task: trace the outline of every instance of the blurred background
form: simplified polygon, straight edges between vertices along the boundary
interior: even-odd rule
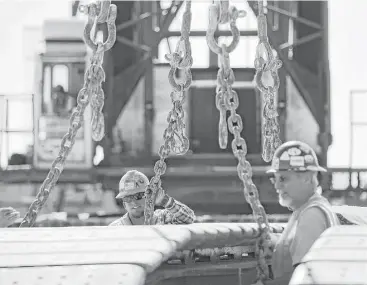
[[[364,52],[367,42],[363,34],[367,2],[363,0],[348,1],[267,1],[267,9],[269,42],[284,64],[279,73],[281,83],[278,95],[278,109],[282,140],[301,140],[311,145],[318,154],[321,164],[328,167],[328,173],[320,178],[325,194],[333,204],[367,206],[367,114],[364,109],[367,104],[367,73]],[[181,1],[111,1],[118,6],[116,44],[104,55],[104,68],[106,73],[104,114],[106,126],[106,138],[97,143],[91,140],[90,109],[85,113],[85,121],[59,181],[39,216],[37,226],[103,225],[122,215],[123,210],[114,198],[118,190],[118,181],[127,170],[136,169],[151,177],[171,106],[168,78],[169,66],[164,56],[175,50],[179,37],[184,6]],[[58,152],[62,137],[67,132],[70,115],[76,105],[76,97],[83,84],[86,65],[91,52],[83,41],[83,32],[87,17],[77,8],[91,1],[0,1],[1,43],[0,50],[0,163],[0,207],[12,206],[25,215]],[[207,46],[205,36],[208,25],[208,9],[211,2],[197,0],[192,3],[191,45],[194,63],[192,67],[193,81],[185,105],[186,132],[190,140],[190,150],[184,157],[173,156],[169,158],[167,172],[163,177],[163,186],[170,195],[192,207],[201,221],[246,221],[251,219],[251,210],[244,199],[242,186],[237,176],[236,161],[229,146],[226,150],[220,149],[218,143],[218,127],[219,113],[215,106],[215,93],[218,58]],[[236,79],[235,88],[240,98],[239,112],[244,122],[243,134],[248,144],[248,158],[253,167],[254,180],[259,189],[261,201],[272,220],[286,220],[289,212],[278,205],[277,196],[265,172],[268,166],[261,158],[261,136],[262,100],[254,82],[254,62],[257,43],[257,25],[254,1],[229,1],[247,12],[247,17],[238,20],[241,36],[239,45],[230,56]],[[230,43],[231,37],[228,25],[222,25],[216,33],[219,43]]]

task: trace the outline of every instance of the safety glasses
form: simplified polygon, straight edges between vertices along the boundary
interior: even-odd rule
[[[122,199],[123,201],[124,202],[129,203],[133,201],[134,200],[140,200],[144,198],[145,198],[145,192],[138,192],[140,193],[135,193],[137,194],[127,196]]]

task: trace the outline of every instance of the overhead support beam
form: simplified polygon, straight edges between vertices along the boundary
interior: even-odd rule
[[[317,32],[301,38],[300,38],[296,40],[292,43],[284,43],[279,46],[279,49],[282,50],[289,48],[292,48],[312,41],[318,39],[322,38],[323,34],[323,32]]]
[[[168,9],[163,10],[159,12],[158,11],[152,12],[145,12],[133,19],[119,24],[116,29],[118,33],[122,31],[122,30],[135,25],[140,25],[145,20],[151,20],[150,30],[145,29],[144,39],[142,44],[137,44],[121,35],[117,35],[116,40],[123,44],[131,47],[143,52],[150,53],[154,56],[157,54],[158,45],[162,39],[166,38],[169,33],[169,28],[178,11],[182,7],[183,1],[179,1],[178,3],[174,4]],[[147,3],[143,2],[142,1],[141,5],[151,5],[150,10],[158,7],[155,7],[153,2],[147,1]],[[227,32],[222,35],[231,36],[230,32]],[[256,36],[256,31],[253,31],[252,34]],[[205,32],[200,35],[205,37]],[[180,36],[180,32],[177,32],[177,36]],[[154,22],[157,27],[152,26]],[[176,33],[172,31],[174,37]],[[146,26],[145,22],[142,26]],[[150,43],[149,47],[146,43]]]
[[[178,1],[170,7],[171,8],[166,10],[167,13],[161,21],[162,25],[160,25],[160,27],[161,31],[165,32],[169,30],[169,26],[170,26],[173,20],[182,6],[184,1]],[[163,16],[163,13],[162,14]]]
[[[155,40],[152,41],[153,44],[152,48],[154,48],[153,52],[153,56],[157,56],[158,54],[158,46],[162,39],[163,39],[167,36],[164,36],[169,32],[169,28],[172,22],[183,5],[183,1],[179,1],[179,2],[172,6],[170,9],[164,10],[168,14],[164,15],[162,14],[163,17],[161,19],[158,33],[155,33]]]
[[[173,20],[182,6],[183,0],[177,3],[173,3],[169,9],[162,10],[160,7],[159,2],[141,2],[141,8],[145,11],[150,10],[153,16],[149,20],[144,22],[141,26],[141,43],[145,46],[150,46],[150,51],[145,54],[150,57],[147,59],[144,77],[145,81],[144,112],[144,121],[145,155],[149,158],[152,154],[153,134],[154,114],[155,116],[154,105],[154,98],[152,90],[154,90],[154,86],[153,63],[152,58],[158,56],[158,48],[159,44],[165,37]]]
[[[145,7],[142,14],[131,20],[122,23],[117,26],[116,30],[121,33],[121,31],[129,27],[136,25],[140,26],[141,23],[145,27],[148,23],[143,23],[144,20],[149,20],[149,29],[144,29],[144,35],[142,36],[141,43],[136,43],[126,38],[122,35],[118,34],[116,38],[119,43],[126,45],[144,53],[149,53],[152,57],[157,55],[158,46],[161,40],[165,38],[169,32],[169,28],[178,11],[182,7],[183,1],[175,2],[169,9],[165,9],[160,11],[151,12],[155,7],[153,2],[147,1],[146,3],[145,1],[140,4],[141,7]],[[156,23],[157,27],[153,27],[153,22]],[[252,34],[256,36],[256,31],[253,31]],[[177,32],[177,37],[180,36],[180,32]],[[230,33],[228,32],[223,35],[230,35]],[[146,6],[150,5],[150,8],[146,8]],[[205,36],[205,32],[201,35]],[[146,44],[149,43],[149,46]],[[143,12],[148,11],[150,12]]]
[[[180,8],[182,7],[183,1],[172,1],[172,6],[167,9],[160,9],[159,2],[151,1],[136,1],[134,8],[135,15],[127,21],[120,23],[117,27],[116,43],[134,48],[137,62],[131,66],[121,70],[114,78],[113,96],[110,113],[107,124],[109,129],[112,129],[115,125],[119,116],[130,99],[135,88],[141,79],[145,78],[145,132],[145,147],[150,156],[152,140],[152,126],[154,118],[154,105],[152,92],[154,79],[153,76],[153,64],[152,59],[158,55],[158,48],[159,44],[167,35],[170,26]],[[132,29],[134,27],[134,40],[126,38],[124,31],[126,29]]]
[[[152,13],[148,13],[150,12],[142,14],[135,19],[125,22],[124,22],[120,24],[116,27],[116,31],[118,32],[122,31],[122,30],[135,25],[138,24],[144,20],[145,20],[151,17],[152,15]]]
[[[331,132],[331,113],[330,106],[331,108],[330,97],[330,82],[329,55],[328,50],[329,46],[328,39],[328,2],[321,2],[322,16],[322,24],[323,28],[322,47],[323,61],[319,64],[321,74],[320,79],[320,87],[322,96],[323,116],[323,120],[321,121],[320,128],[319,143],[321,147],[324,154],[321,158],[321,162],[323,165],[327,165],[327,156],[328,150],[332,142],[333,138]]]
[[[227,37],[232,36],[232,35],[231,31],[227,30],[222,30],[224,31],[216,31],[214,35],[216,37]],[[190,31],[190,37],[205,37],[206,35],[206,31]],[[257,30],[249,30],[247,31],[240,31],[240,36],[257,36]],[[181,33],[180,31],[166,31],[168,32],[164,34],[164,37],[178,37],[182,34]]]
[[[294,15],[290,12],[271,5],[267,5],[266,8],[271,11],[278,13],[280,15],[285,16],[292,19],[296,22],[298,22],[310,27],[320,30],[322,29],[322,26],[314,22],[304,18]]]
[[[149,65],[150,59],[150,55],[145,55],[140,61],[126,69],[114,78],[113,94],[115,99],[112,106],[111,115],[109,118],[108,124],[110,124],[109,128],[113,128],[121,112],[126,105],[130,98],[135,88],[146,71],[146,69]]]
[[[141,44],[137,44],[130,40],[121,36],[116,36],[116,40],[121,43],[123,44],[144,52],[150,53],[152,49],[148,46]]]

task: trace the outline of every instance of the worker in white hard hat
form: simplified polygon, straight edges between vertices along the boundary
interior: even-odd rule
[[[20,213],[11,207],[8,207],[4,208],[0,208],[0,228],[3,228],[11,226],[20,216]]]
[[[126,210],[126,214],[109,225],[111,226],[136,225],[144,225],[145,192],[149,184],[148,178],[142,173],[135,170],[130,170],[121,179],[119,185],[119,193],[116,197],[116,199],[121,199]],[[166,192],[162,189],[158,191],[156,199],[156,205],[165,208],[155,210],[153,216],[153,224],[190,224],[194,222],[195,218],[194,212],[187,206],[177,201],[165,193]]]
[[[281,206],[289,208],[293,212],[284,231],[277,241],[273,255],[272,262],[272,268],[275,280],[283,279],[284,284],[288,284],[292,275],[294,268],[298,265],[314,243],[327,228],[339,224],[338,218],[333,212],[330,204],[327,199],[322,197],[317,177],[318,172],[326,172],[326,169],[320,166],[315,152],[309,145],[298,141],[291,141],[285,143],[278,148],[273,156],[271,169],[266,173],[271,173],[275,176],[271,179],[279,196],[279,202]]]

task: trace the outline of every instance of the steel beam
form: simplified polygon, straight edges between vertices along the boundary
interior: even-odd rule
[[[146,69],[150,60],[150,56],[147,55],[134,65],[129,67],[119,74],[115,76],[114,81],[113,91],[114,97],[113,103],[112,110],[109,110],[110,114],[108,122],[108,128],[112,129],[116,122],[121,112],[126,105],[130,98],[135,88],[146,71]]]
[[[231,31],[227,30],[219,30],[221,31],[216,31],[214,35],[216,37],[228,37],[232,36],[232,35]],[[245,31],[240,31],[240,36],[257,36],[257,30],[247,30]],[[180,31],[167,31],[164,35],[163,33],[163,37],[178,37],[182,34],[181,33]],[[191,31],[190,33],[190,37],[206,37],[206,31]]]
[[[331,113],[330,109],[331,105],[330,100],[330,79],[329,58],[328,47],[329,49],[328,40],[328,2],[322,2],[322,33],[323,33],[322,40],[322,58],[323,60],[320,64],[320,83],[323,111],[322,113],[323,117],[320,123],[320,127],[319,144],[322,149],[322,165],[327,165],[327,155],[329,147],[332,143],[331,126]]]
[[[150,56],[146,64],[146,69],[144,80],[144,85],[145,83],[144,90],[144,130],[145,150],[145,154],[148,158],[152,153],[153,135],[154,119],[155,114],[153,102],[154,102],[154,85],[153,64],[152,59]]]
[[[317,32],[301,38],[300,38],[296,40],[292,43],[284,43],[279,46],[279,49],[282,50],[289,48],[292,48],[309,42],[314,40],[319,39],[323,37],[323,32]]]
[[[125,22],[124,22],[120,24],[116,27],[116,31],[119,32],[122,30],[132,26],[136,25],[149,18],[152,16],[152,13],[148,12],[143,14],[142,14],[135,19]]]
[[[292,19],[297,22],[301,23],[307,26],[320,30],[322,29],[322,26],[314,22],[304,18],[294,15],[290,12],[288,11],[275,6],[269,5],[266,6],[267,9],[276,13],[280,15],[282,15]]]
[[[130,40],[121,36],[116,36],[116,40],[121,43],[125,45],[129,46],[138,50],[149,53],[151,52],[151,48],[148,46],[141,44],[137,44]]]
[[[101,167],[90,169],[64,169],[63,173],[60,177],[58,184],[68,183],[95,184],[104,181],[111,180],[115,181],[121,179],[121,174],[131,169],[138,169],[149,176],[153,175],[153,169],[150,165],[133,164],[129,163],[121,167]],[[191,165],[187,166],[182,164],[175,166],[170,166],[165,176],[170,177],[210,177],[208,178],[215,177],[236,177],[237,175],[236,166],[228,166],[223,169],[212,165],[204,167],[200,165],[195,166]],[[49,170],[31,169],[14,169],[12,170],[0,170],[0,178],[3,184],[30,183],[42,183]],[[367,169],[363,168],[328,168],[327,171],[329,174],[344,173],[351,175],[353,173],[365,173]],[[268,166],[253,166],[253,175],[263,176],[265,171],[268,170]]]
[[[154,77],[153,70],[152,53],[150,52],[146,64],[144,79],[144,150],[144,154],[147,158],[151,156],[153,140],[154,111]],[[140,4],[140,8],[144,11],[150,10],[155,16],[151,18],[142,25],[141,26],[141,40],[142,44],[152,47],[151,43],[149,42],[150,36],[154,31],[154,26],[157,24],[155,20],[156,18],[158,7],[152,2],[144,2]],[[150,51],[153,49],[150,47]]]
[[[143,1],[136,4],[140,7],[134,9],[140,14],[133,19],[118,25],[117,30],[120,34],[123,29],[136,25],[138,34],[133,41],[127,39],[121,35],[117,35],[117,42],[133,48],[137,50],[139,55],[142,59],[132,66],[125,70],[115,76],[114,97],[118,96],[118,100],[114,100],[113,110],[108,123],[110,128],[112,128],[121,112],[129,100],[135,87],[139,82],[141,78],[145,77],[145,104],[145,125],[144,129],[145,137],[145,148],[147,155],[151,156],[152,135],[152,129],[154,116],[153,77],[153,68],[152,57],[158,55],[158,47],[161,40],[164,39],[174,18],[181,7],[183,2],[176,3],[170,8],[166,10],[162,10],[158,11],[158,6],[152,6],[156,3],[149,1]],[[154,28],[154,25],[158,25],[157,29]]]

